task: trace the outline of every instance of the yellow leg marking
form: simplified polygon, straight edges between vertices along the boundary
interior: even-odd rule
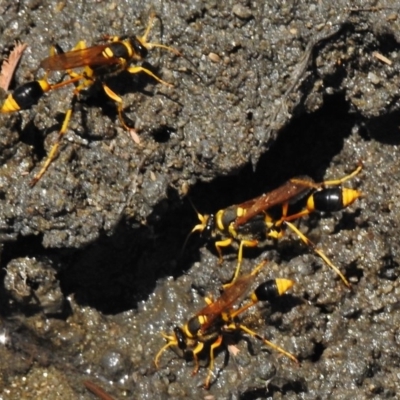
[[[178,344],[175,336],[169,336],[163,333],[161,333],[165,340],[166,339],[168,341],[166,345],[165,344],[157,354],[154,361],[156,368],[159,368],[159,360],[163,352],[168,348]]]
[[[236,329],[238,328],[248,334],[256,338],[261,341],[265,344],[284,355],[292,360],[297,363],[299,363],[298,359],[293,355],[277,345],[265,339],[259,335],[255,332],[246,327],[245,325],[240,324],[236,327]]]
[[[305,209],[295,214],[293,214],[289,216],[287,216],[289,207],[289,203],[287,202],[282,205],[282,216],[280,220],[273,225],[278,227],[282,225],[283,221],[291,221],[302,217],[308,215],[312,212],[315,210],[313,210]],[[279,236],[279,234],[272,236],[277,239],[283,236],[283,234]]]
[[[237,316],[245,311],[249,308],[256,304],[259,301],[252,301],[247,304],[234,311],[229,314],[230,319],[234,319]],[[260,264],[257,265],[251,273],[250,275],[253,276],[259,273],[261,269],[262,268],[266,265],[267,261],[263,260]],[[231,286],[233,282],[230,283],[224,286],[224,288]]]
[[[116,42],[121,41],[121,38],[118,36],[113,36],[105,34],[103,36],[102,34],[101,40],[103,41],[112,42]]]
[[[291,182],[296,183],[300,183],[311,188],[319,189],[328,186],[338,186],[345,182],[346,181],[351,179],[358,174],[362,170],[363,166],[361,163],[360,163],[355,170],[351,173],[339,179],[323,181],[324,182],[316,183],[314,182],[301,179],[294,178],[290,179]]]
[[[109,97],[114,101],[119,104],[122,104],[122,98],[113,91],[105,84],[103,82],[103,88],[108,97]]]
[[[75,83],[85,78],[84,77],[84,76],[74,73],[72,77],[71,75],[71,79],[66,80],[56,84],[50,85],[50,90],[58,89],[62,87],[70,84]]]
[[[72,114],[72,109],[69,109],[66,114],[62,127],[55,142],[50,151],[44,164],[38,173],[34,177],[30,182],[30,186],[33,187],[41,178],[47,170],[50,165],[57,156],[61,141],[67,129],[68,124]]]
[[[86,86],[86,87],[93,83],[93,78],[94,72],[89,66],[85,66],[83,70],[84,71],[79,74],[84,78],[89,78],[89,82]],[[72,51],[79,50],[83,50],[87,47],[85,42],[83,41],[79,41],[76,45],[72,50]],[[79,76],[76,72],[71,69],[66,70],[66,71],[71,78],[74,78],[75,76]]]
[[[219,335],[217,339],[210,347],[210,360],[207,377],[204,386],[207,390],[210,386],[210,383],[212,372],[214,368],[214,357],[215,349],[216,349],[222,345],[223,341],[223,336]]]
[[[39,172],[34,177],[31,181],[30,184],[31,187],[35,185],[41,178],[47,170],[51,163],[57,156],[59,149],[61,141],[63,137],[67,130],[70,119],[73,111],[73,107],[71,107],[66,113],[62,126],[57,137],[56,141],[50,151],[44,164]],[[84,80],[79,86],[75,88],[72,99],[71,103],[73,104],[77,97],[79,92],[86,87],[90,86],[93,82],[85,76],[81,74],[77,73],[70,69],[66,70],[66,71],[70,78],[70,79],[61,82],[50,86],[50,90],[58,89],[64,86],[78,82]],[[86,48],[86,45],[84,41],[79,41],[76,45],[72,50],[72,51]],[[54,55],[58,53],[53,45],[50,50],[50,55]]]
[[[322,187],[327,186],[336,186],[340,185],[344,182],[351,179],[359,173],[362,169],[362,164],[359,164],[355,170],[350,174],[349,174],[342,178],[335,180],[325,181],[320,184]]]
[[[85,41],[82,40],[78,42],[72,50],[81,50],[86,48],[86,44]]]
[[[177,50],[171,47],[166,46],[158,43],[151,43],[147,42],[147,39],[151,29],[153,25],[153,22],[156,17],[156,15],[153,11],[150,15],[148,24],[145,32],[143,36],[139,37],[138,38],[143,45],[149,50],[156,47],[165,49],[172,52],[173,53],[178,56],[182,56],[182,54]]]
[[[219,264],[221,264],[223,260],[221,247],[227,247],[231,245],[233,241],[233,239],[231,238],[227,238],[227,239],[215,242],[215,246],[219,256]]]
[[[134,74],[140,73],[141,72],[145,73],[150,76],[154,79],[160,83],[170,87],[173,87],[173,85],[163,80],[157,76],[152,72],[146,68],[139,66],[135,66],[126,69],[129,73]]]
[[[318,189],[324,188],[328,186],[338,186],[345,182],[346,181],[351,179],[355,176],[361,171],[363,167],[360,163],[355,170],[351,173],[339,179],[323,181],[323,182],[316,183],[312,181],[309,181],[301,179],[294,178],[290,179],[290,181],[297,184],[301,183],[302,185],[307,186],[311,188]]]
[[[122,126],[125,130],[129,131],[134,128],[129,127],[125,122],[123,116],[123,102],[122,98],[113,91],[105,84],[103,82],[103,88],[107,96],[109,97],[116,103],[118,115],[120,122]]]
[[[257,240],[251,240],[253,241],[247,240],[249,241],[241,241],[239,248],[238,258],[238,262],[233,276],[231,281],[228,283],[223,285],[223,289],[226,289],[233,285],[239,276],[242,261],[243,257],[243,247],[255,247],[259,244]],[[258,273],[258,272],[261,268],[261,267],[265,265],[266,261],[263,261],[255,268],[251,274],[252,275]]]
[[[57,156],[62,139],[65,134],[67,130],[68,126],[73,110],[74,105],[78,95],[81,90],[91,84],[91,81],[85,79],[79,86],[75,88],[72,98],[71,103],[72,104],[71,108],[67,110],[62,126],[58,134],[56,141],[50,151],[44,164],[39,172],[34,177],[30,182],[30,186],[33,187],[40,180],[51,164]],[[83,77],[79,76],[77,77],[67,81],[66,80],[67,84],[73,82],[80,80]],[[66,82],[62,82],[54,86],[60,87]]]
[[[284,217],[283,219],[285,222],[290,221],[292,221],[308,215],[315,211],[316,210],[311,210],[305,209],[295,214],[293,214],[289,216]]]
[[[55,46],[51,46],[49,52],[50,57],[52,57],[60,53],[57,52],[57,51]]]
[[[258,240],[253,239],[255,240],[243,240],[240,242],[238,256],[238,260],[234,275],[232,281],[228,284],[230,285],[234,283],[237,279],[239,275],[242,261],[243,259],[243,248],[246,247],[255,247],[259,244]]]
[[[193,376],[197,374],[199,369],[199,364],[198,355],[196,355],[202,351],[204,347],[203,343],[200,343],[199,341],[199,343],[193,351],[192,354],[195,365],[194,369],[192,373]]]
[[[291,182],[295,184],[300,184],[304,186],[304,187],[308,187],[311,189],[317,189],[321,187],[321,185],[322,184],[318,183],[313,182],[315,181],[296,178],[291,178],[290,181]]]
[[[260,301],[260,300],[256,299],[255,297],[251,296],[251,300],[249,302],[238,309],[230,313],[229,314],[229,318],[232,319],[236,318],[239,315],[243,313],[248,309],[252,307]],[[277,284],[281,284],[283,286],[283,290],[279,292],[281,296],[282,295],[294,285],[294,281],[293,281],[281,278],[283,279],[277,279],[277,281],[281,281],[281,282]]]
[[[238,256],[238,265],[239,267],[243,259],[243,248],[246,247],[255,247],[259,244],[258,240],[254,239],[255,240],[243,240],[240,242]]]
[[[138,38],[144,43],[147,43],[147,38],[150,31],[153,25],[153,22],[156,16],[155,12],[153,11],[150,13],[148,25],[147,26],[145,32],[142,37]]]
[[[317,249],[314,243],[309,239],[293,224],[289,222],[285,221],[286,225],[294,232],[296,233],[299,238],[317,254],[325,261],[325,263],[337,273],[347,287],[351,287],[350,283],[348,281],[340,271],[330,260],[321,250]]]
[[[257,301],[250,301],[250,302],[241,307],[233,312],[232,311],[229,315],[230,319],[233,319],[244,312],[248,309],[252,307],[253,306],[259,302]]]

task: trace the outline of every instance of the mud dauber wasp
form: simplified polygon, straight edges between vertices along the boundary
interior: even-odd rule
[[[259,340],[263,343],[298,363],[297,358],[277,345],[267,340],[245,325],[238,317],[258,302],[273,301],[291,288],[295,283],[290,279],[280,279],[268,280],[260,284],[250,295],[250,301],[238,308],[234,308],[235,304],[240,303],[247,294],[251,287],[257,274],[266,262],[262,261],[250,274],[240,277],[225,289],[220,297],[214,301],[209,298],[205,298],[207,305],[194,316],[182,327],[176,326],[171,335],[161,334],[168,341],[157,354],[155,358],[155,364],[158,368],[160,357],[165,350],[171,346],[181,357],[194,360],[195,365],[193,375],[199,371],[199,359],[200,355],[208,352],[209,367],[207,377],[204,384],[205,388],[209,388],[214,364],[215,353],[217,349],[225,344],[225,339],[235,333],[247,334]]]
[[[197,212],[200,223],[195,226],[191,232],[200,231],[207,239],[216,238],[215,246],[222,263],[222,247],[230,246],[234,241],[239,242],[238,261],[232,282],[238,277],[243,256],[243,247],[256,247],[262,239],[266,238],[279,239],[284,235],[286,227],[290,228],[300,239],[325,261],[340,277],[346,286],[350,287],[350,283],[340,271],[325,254],[291,222],[316,211],[325,212],[332,212],[339,211],[351,205],[363,194],[359,190],[340,187],[344,182],[351,179],[361,171],[362,167],[361,162],[354,171],[339,179],[323,181],[318,183],[307,177],[292,178],[279,187],[260,196],[240,204],[221,209],[214,214],[203,215]]]
[[[123,71],[133,74],[142,73],[146,74],[160,83],[171,87],[173,85],[163,80],[145,67],[132,64],[145,60],[149,50],[157,47],[170,51],[176,55],[182,56],[178,50],[158,43],[150,43],[147,39],[156,14],[152,13],[147,27],[143,36],[121,37],[104,37],[105,43],[87,47],[84,41],[80,41],[71,51],[65,52],[58,46],[52,47],[50,56],[41,61],[40,65],[46,72],[44,78],[23,84],[7,97],[0,109],[0,113],[6,113],[29,109],[38,102],[45,93],[71,84],[75,86],[72,97],[70,107],[67,111],[56,141],[50,151],[41,169],[30,182],[31,187],[35,185],[45,173],[49,166],[56,157],[63,137],[67,130],[75,104],[81,91],[90,87],[96,82],[100,82],[106,95],[116,103],[119,119],[123,127],[128,131],[132,129],[125,122],[123,116],[123,99],[107,85],[106,80],[109,76],[114,76]],[[65,71],[67,79],[53,84],[48,81],[47,74],[52,71]],[[82,68],[78,72],[74,70],[78,68]]]

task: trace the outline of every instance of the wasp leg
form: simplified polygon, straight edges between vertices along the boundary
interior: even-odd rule
[[[221,247],[227,247],[231,245],[233,241],[233,239],[232,238],[228,238],[223,240],[217,241],[215,243],[215,247],[218,253],[219,257],[219,264],[221,264],[223,260]]]
[[[321,187],[330,186],[337,186],[341,185],[344,182],[351,179],[359,173],[360,173],[363,167],[362,163],[359,163],[359,164],[355,170],[351,173],[347,175],[342,178],[334,180],[326,181],[325,181],[321,183],[320,184]]]
[[[148,69],[140,66],[136,66],[125,69],[130,73],[133,74],[136,74],[142,72],[150,76],[154,79],[160,83],[170,87],[174,87],[173,86],[172,84],[165,81],[160,78]]]
[[[121,124],[128,132],[133,129],[127,125],[124,120],[123,113],[124,106],[123,105],[123,101],[121,97],[112,90],[105,84],[103,82],[103,88],[107,96],[111,98],[116,104],[119,118]],[[136,66],[137,67],[131,67],[126,69],[129,73],[134,74],[138,73],[143,72],[150,76],[159,82],[165,85],[172,87],[173,85],[161,79],[154,74],[149,70],[145,68]]]
[[[223,336],[219,335],[215,342],[210,346],[210,360],[207,377],[204,386],[207,390],[210,386],[211,375],[214,367],[214,354],[216,349],[222,345],[223,341]]]
[[[231,281],[227,286],[229,286],[233,284],[237,279],[239,275],[242,261],[243,259],[243,248],[246,247],[255,247],[258,245],[259,241],[255,239],[253,240],[243,240],[240,242],[238,256],[238,260],[234,275]],[[226,287],[226,285],[223,286]]]
[[[35,186],[38,181],[40,180],[51,164],[57,156],[63,136],[64,136],[67,130],[69,122],[71,118],[73,110],[78,98],[79,92],[86,87],[92,84],[92,81],[87,79],[83,76],[78,75],[73,78],[69,80],[53,86],[53,88],[57,88],[83,79],[85,81],[75,88],[71,101],[71,106],[66,112],[62,126],[58,134],[58,136],[49,153],[46,160],[38,173],[34,177],[31,181],[30,184],[31,187]]]
[[[294,361],[294,362],[299,363],[298,359],[296,357],[279,346],[265,339],[259,335],[255,332],[251,330],[246,326],[241,324],[238,325],[232,324],[234,326],[229,326],[229,328],[234,329],[239,329],[252,336],[261,341],[265,344],[270,347],[289,358]]]
[[[103,82],[103,88],[107,96],[111,98],[116,104],[117,106],[118,116],[121,124],[124,129],[130,132],[133,128],[130,127],[125,123],[123,115],[123,109],[124,107],[122,98],[113,91],[105,84]]]
[[[347,279],[345,277],[340,271],[330,260],[323,252],[322,250],[317,249],[315,244],[302,233],[295,225],[290,222],[285,221],[285,223],[292,231],[296,233],[299,238],[308,246],[318,255],[324,260],[326,264],[336,272],[342,280],[346,286],[350,288],[351,286]]]
[[[62,138],[66,131],[72,114],[72,107],[66,113],[61,129],[58,134],[58,137],[56,141],[53,145],[49,153],[45,162],[40,170],[34,177],[31,181],[30,184],[31,187],[35,186],[36,184],[41,178],[47,170],[50,165],[57,156],[60,145]]]
[[[168,348],[174,346],[178,346],[178,342],[175,336],[169,336],[163,333],[161,333],[165,340],[166,338],[167,342],[161,349],[157,354],[154,361],[156,368],[159,368],[159,360],[163,352]]]
[[[328,186],[338,186],[347,181],[351,179],[361,172],[361,171],[363,167],[362,163],[359,163],[359,164],[355,170],[349,174],[341,178],[333,180],[329,180],[317,183],[315,182],[302,179],[294,178],[290,179],[291,182],[297,184],[301,184],[308,187],[318,189],[324,188]]]
[[[233,277],[229,283],[223,285],[223,288],[226,289],[234,284],[237,279],[239,275],[243,258],[243,247],[256,247],[259,242],[255,240],[243,240],[240,242],[238,254],[238,260]],[[233,241],[232,237],[221,241],[216,242],[215,245],[220,257],[220,264],[222,261],[222,253],[220,247],[224,247],[229,246]],[[264,265],[264,263],[261,264]]]

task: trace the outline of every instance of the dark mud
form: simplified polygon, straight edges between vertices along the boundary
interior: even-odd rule
[[[4,0],[0,5],[1,55],[6,58],[16,38],[28,44],[11,88],[42,75],[36,70],[54,40],[67,50],[83,39],[92,44],[104,34],[143,34],[152,8],[160,17],[151,32],[151,39],[177,48],[194,64],[164,51],[154,50],[147,61],[157,74],[175,86],[171,89],[141,76],[123,76],[121,86],[128,116],[137,129],[142,142],[138,146],[120,126],[114,105],[96,91],[77,105],[58,158],[34,188],[27,186],[55,139],[70,97],[69,89],[51,92],[29,111],[0,116],[0,142],[1,336],[0,399],[94,399],[82,382],[92,380],[116,399],[199,399],[281,399],[350,399],[395,398],[399,390],[399,242],[400,216],[396,208],[400,194],[400,162],[397,156],[400,139],[400,43],[399,10],[393,7],[394,2],[278,2],[142,2],[66,2],[44,1],[17,2]],[[362,160],[365,170],[348,185],[359,188],[366,196],[346,211],[330,216],[313,216],[300,226],[330,256],[353,285],[348,291],[329,267],[291,236],[274,246],[246,252],[245,273],[264,257],[272,261],[259,278],[288,277],[297,281],[294,291],[275,307],[257,310],[250,321],[256,330],[299,357],[300,367],[253,341],[239,340],[237,357],[221,351],[216,360],[215,378],[209,392],[201,388],[207,372],[203,367],[195,377],[191,376],[193,366],[168,351],[163,354],[159,371],[154,367],[153,358],[164,343],[160,333],[180,324],[203,306],[203,295],[217,292],[221,283],[227,280],[235,267],[235,252],[225,252],[225,262],[220,267],[212,244],[207,246],[194,234],[180,258],[183,241],[197,220],[186,194],[203,214],[255,197],[294,176],[306,174],[318,181],[343,176]],[[374,51],[392,60],[391,66],[376,58]]]

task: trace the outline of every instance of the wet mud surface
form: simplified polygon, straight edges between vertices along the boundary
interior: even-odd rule
[[[125,112],[141,137],[138,145],[120,125],[114,104],[95,88],[77,104],[57,158],[34,188],[29,188],[29,180],[38,172],[57,134],[69,104],[71,89],[51,91],[31,110],[0,116],[0,199],[1,281],[0,293],[0,399],[96,399],[83,385],[89,379],[116,399],[268,399],[358,399],[395,398],[399,390],[399,245],[400,213],[396,212],[400,195],[400,162],[398,156],[400,137],[400,43],[399,10],[390,2],[356,2],[197,2],[77,2],[30,1],[23,5],[7,0],[0,3],[1,56],[6,59],[16,38],[28,44],[10,89],[43,75],[37,67],[55,41],[68,50],[83,38],[89,45],[105,35],[143,35],[152,9],[159,17],[150,33],[151,40],[179,49],[186,58],[159,49],[151,51],[145,65],[174,87],[166,87],[142,75],[123,75],[114,82],[126,105]],[[360,160],[365,168],[345,185],[361,190],[364,196],[345,211],[328,215],[314,215],[301,221],[300,228],[329,256],[351,282],[352,290],[347,289],[331,269],[293,235],[255,249],[246,249],[242,273],[248,273],[263,259],[271,260],[256,280],[284,277],[297,281],[293,289],[275,304],[257,307],[245,317],[248,326],[298,357],[300,366],[262,345],[253,338],[239,340],[235,346],[239,353],[218,352],[211,389],[204,391],[205,367],[192,377],[193,366],[168,349],[162,356],[157,370],[153,359],[165,342],[160,332],[169,333],[203,307],[205,295],[218,296],[220,285],[230,279],[236,264],[236,249],[224,251],[224,262],[220,266],[215,248],[194,233],[181,253],[187,235],[198,221],[190,201],[204,214],[256,197],[295,176],[307,175],[318,181],[341,177],[352,171]],[[391,65],[379,58],[379,54],[389,58]]]

